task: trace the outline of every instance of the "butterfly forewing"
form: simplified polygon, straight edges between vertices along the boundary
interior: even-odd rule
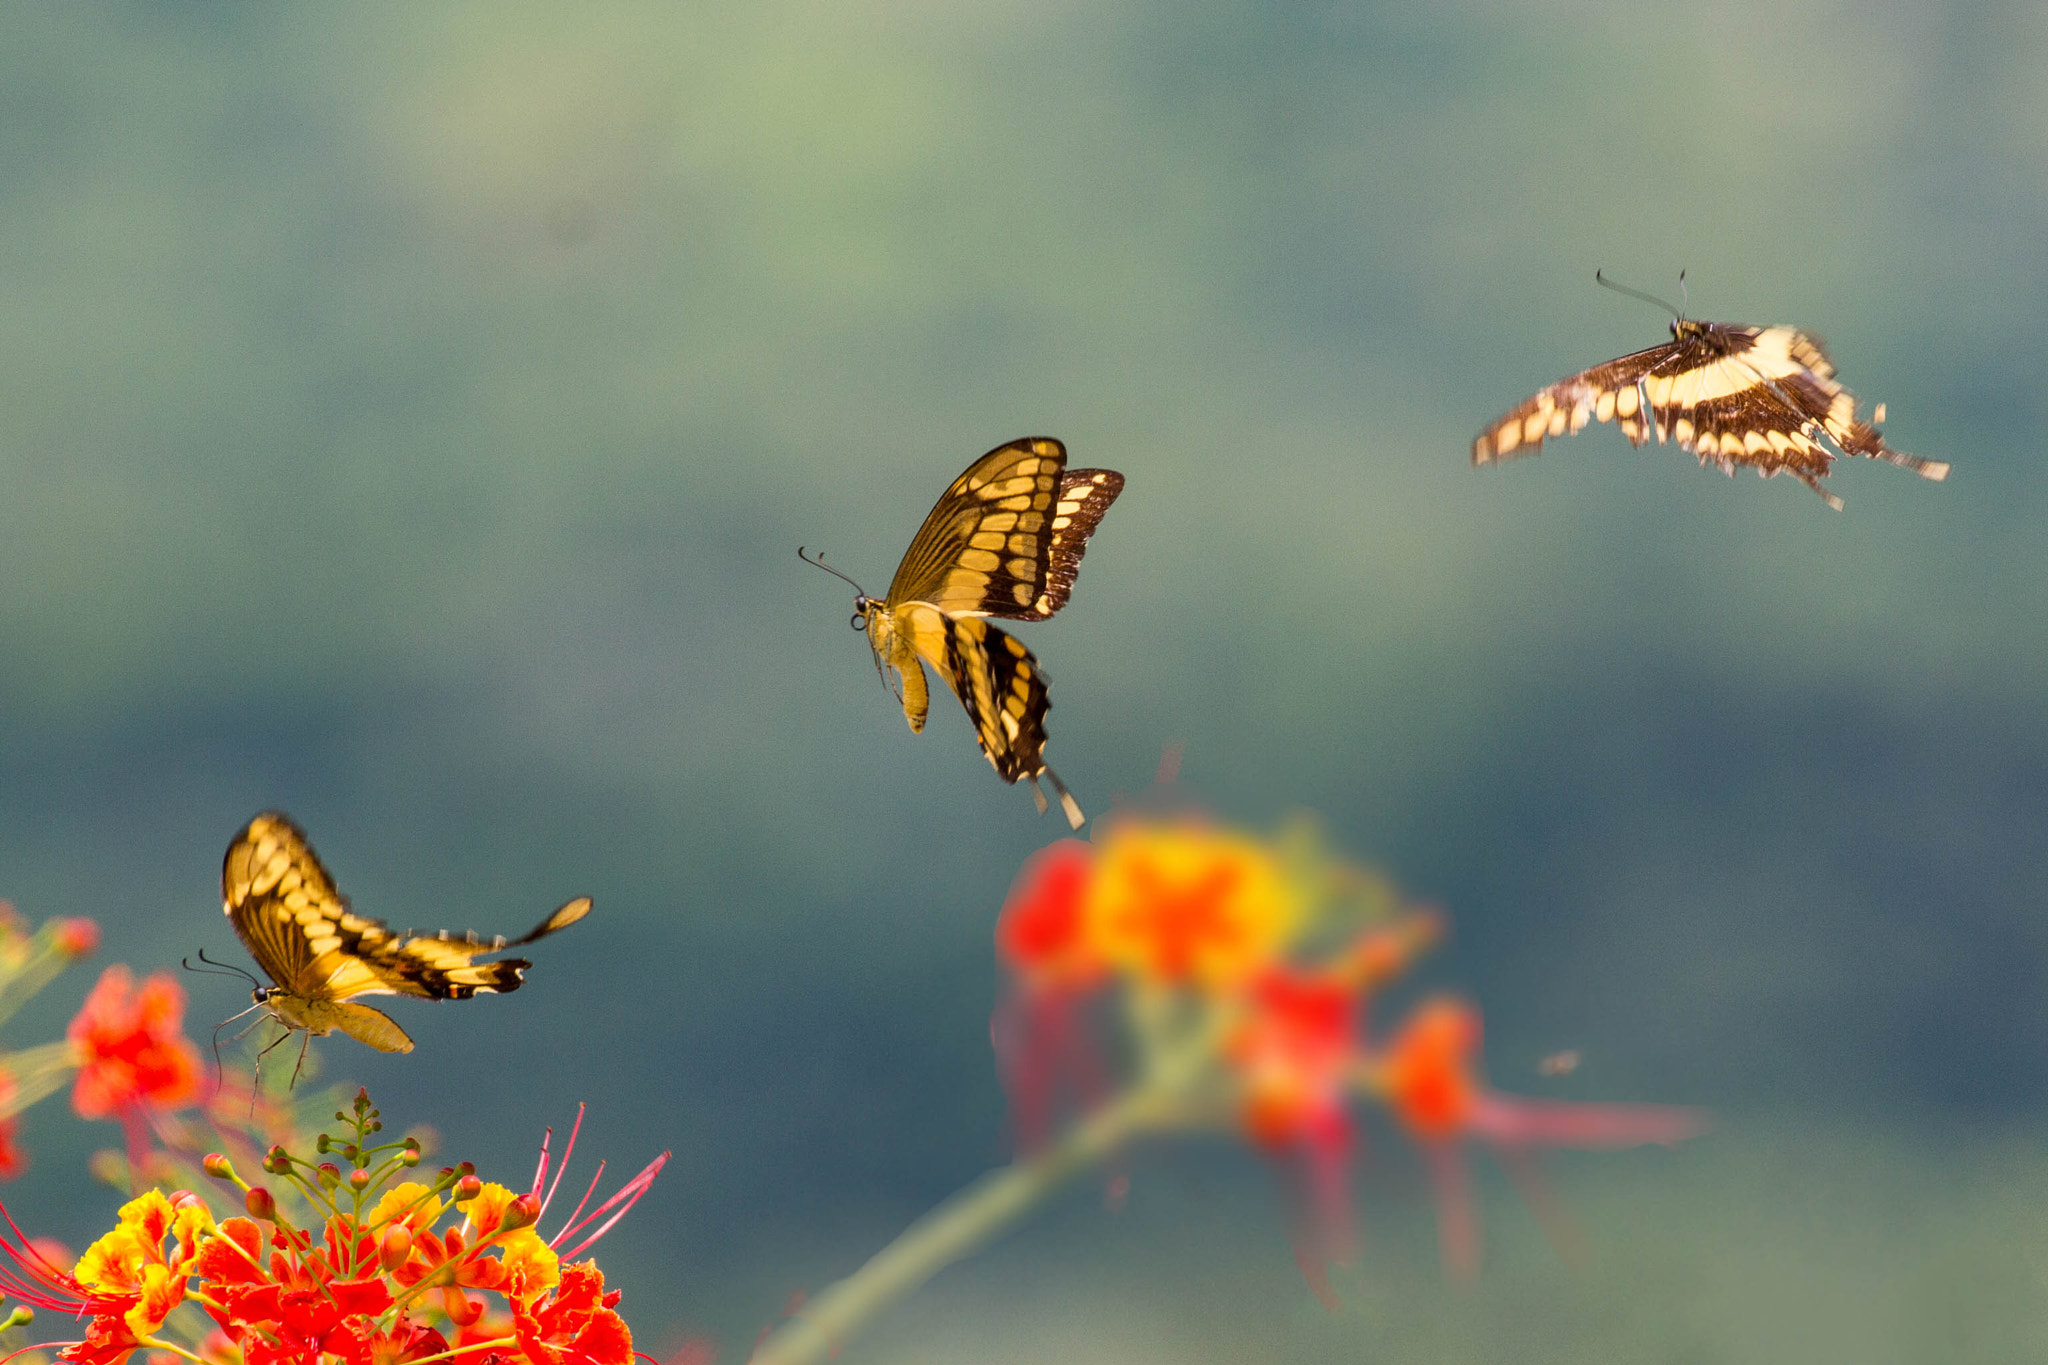
[[[891,582],[886,601],[891,608],[910,601],[925,601],[950,614],[1026,614],[1043,592],[1054,516],[1066,458],[1062,444],[1050,438],[1029,438],[1000,446],[972,464],[942,495],[913,539]]]
[[[1547,387],[1496,421],[1473,444],[1472,458],[1475,466],[1537,453],[1547,438],[1575,433],[1592,421],[1618,420],[1632,444],[1642,445],[1648,430],[1638,384],[1645,374],[1682,362],[1686,350],[1682,342],[1673,341],[1591,368]]]
[[[1767,475],[1790,473],[1838,509],[1842,502],[1819,483],[1838,454],[1862,455],[1900,465],[1936,482],[1946,477],[1950,466],[1891,449],[1875,427],[1858,419],[1855,397],[1834,379],[1835,369],[1819,339],[1787,326],[1761,328],[1680,319],[1673,324],[1674,340],[1585,371],[1546,388],[1493,423],[1472,445],[1473,463],[1485,464],[1538,451],[1546,438],[1575,433],[1591,422],[1617,421],[1632,444],[1641,446],[1652,432],[1732,474],[1741,465]]]
[[[319,952],[313,944],[327,936],[327,927],[349,916],[348,905],[298,828],[282,814],[269,812],[256,816],[228,849],[223,868],[224,909],[238,937],[268,977],[286,991],[303,995],[317,987],[310,970]]]

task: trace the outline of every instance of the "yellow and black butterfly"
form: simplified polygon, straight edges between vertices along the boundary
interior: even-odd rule
[[[1066,469],[1066,448],[1056,439],[1041,437],[1011,441],[976,460],[941,496],[907,549],[884,598],[870,598],[858,585],[852,626],[868,633],[878,672],[894,671],[909,727],[921,733],[929,707],[923,664],[929,662],[964,705],[982,751],[1006,783],[1028,778],[1041,813],[1048,806],[1037,779],[1049,781],[1074,829],[1086,820],[1078,804],[1043,758],[1045,716],[1050,706],[1045,679],[1025,645],[982,618],[1045,620],[1060,610],[1069,598],[1087,540],[1125,484],[1122,474],[1102,469]]]
[[[530,963],[519,958],[477,963],[478,956],[536,941],[582,919],[592,908],[588,897],[568,901],[527,934],[515,939],[392,931],[382,922],[353,913],[300,829],[286,815],[273,811],[257,815],[228,847],[223,866],[224,911],[238,937],[273,984],[256,986],[252,999],[287,1030],[270,1047],[301,1030],[311,1037],[340,1031],[382,1052],[410,1052],[415,1044],[393,1019],[354,999],[369,995],[404,995],[440,1000],[517,990]]]
[[[1546,438],[1576,433],[1591,421],[1617,421],[1632,445],[1643,446],[1651,432],[1733,475],[1738,465],[1752,467],[1765,477],[1789,472],[1839,511],[1843,501],[1820,485],[1837,456],[1859,455],[1891,462],[1937,482],[1948,477],[1948,463],[1919,458],[1888,447],[1876,426],[1858,419],[1856,398],[1834,379],[1835,369],[1818,338],[1788,326],[1758,327],[1688,320],[1661,300],[1615,284],[1595,272],[1599,284],[1661,305],[1674,314],[1669,341],[1587,370],[1549,386],[1493,423],[1472,444],[1472,463],[1482,465],[1537,452]],[[1881,424],[1885,409],[1881,403],[1872,416]]]

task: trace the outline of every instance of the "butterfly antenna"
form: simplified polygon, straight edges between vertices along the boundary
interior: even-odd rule
[[[196,954],[205,967],[194,967],[189,960],[181,959],[181,964],[185,970],[201,974],[235,975],[248,980],[252,986],[260,989],[263,983],[244,969],[231,964],[224,964],[207,957],[203,949]]]
[[[1689,309],[1689,290],[1686,283],[1687,270],[1682,268],[1678,276],[1682,294],[1682,304]]]
[[[864,598],[868,595],[858,582],[825,562],[822,553],[815,557],[807,556],[805,546],[799,546],[799,557],[807,563],[824,570],[854,586],[858,594]]]
[[[1596,268],[1596,282],[1602,286],[1631,297],[1654,304],[1673,314],[1674,318],[1683,318],[1684,314],[1661,298],[1606,279],[1602,270]],[[1684,277],[1681,271],[1681,282],[1682,288]]]

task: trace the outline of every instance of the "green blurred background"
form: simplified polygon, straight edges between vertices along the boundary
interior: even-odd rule
[[[402,923],[517,931],[572,893],[596,897],[595,918],[547,945],[518,997],[394,1010],[421,1045],[407,1058],[329,1045],[327,1076],[369,1083],[391,1117],[436,1121],[452,1158],[523,1176],[542,1127],[589,1100],[588,1150],[634,1166],[664,1146],[678,1159],[605,1251],[644,1351],[706,1333],[735,1361],[796,1290],[827,1284],[1004,1151],[987,1038],[993,914],[1020,858],[1063,830],[991,775],[950,702],[914,740],[846,622],[851,591],[796,562],[805,542],[879,590],[937,491],[983,449],[1040,432],[1129,477],[1064,616],[1023,633],[1055,681],[1049,757],[1092,812],[1148,785],[1164,745],[1185,744],[1187,785],[1227,816],[1263,826],[1304,807],[1456,922],[1424,982],[1477,994],[1503,1089],[1711,1106],[1718,1131],[1688,1148],[1554,1162],[1594,1256],[1567,1270],[1501,1181],[1488,1185],[1489,1269],[1468,1293],[1439,1284],[1424,1182],[1399,1143],[1376,1139],[1363,1176],[1367,1253],[1326,1315],[1294,1273],[1279,1182],[1225,1142],[1138,1153],[1123,1215],[1085,1189],[889,1317],[844,1360],[1997,1361],[2048,1357],[2048,887],[2042,317],[2048,309],[2048,10],[2029,4],[1301,3],[586,3],[19,5],[0,18],[0,891],[30,914],[99,917],[109,959],[164,966],[201,947],[240,961],[217,905],[219,856],[242,820],[270,805],[299,817],[360,910]],[[1943,487],[1865,461],[1836,471],[1841,515],[1789,480],[1725,479],[1602,427],[1502,470],[1467,467],[1471,435],[1544,382],[1665,336],[1657,311],[1593,287],[1594,267],[1664,293],[1684,266],[1699,317],[1813,329],[1901,448],[1955,463]],[[114,1207],[80,1172],[91,1131],[52,1101],[30,1117],[37,1169],[5,1197],[23,1224],[83,1243]],[[90,982],[75,974],[9,1029],[15,1044],[50,1035]],[[232,981],[190,979],[196,1033],[247,1002]],[[1536,1059],[1564,1047],[1586,1059],[1570,1079],[1538,1078]]]

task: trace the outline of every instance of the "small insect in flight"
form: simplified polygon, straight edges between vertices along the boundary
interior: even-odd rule
[[[410,1052],[415,1044],[399,1025],[381,1011],[353,1001],[367,995],[405,995],[434,1000],[467,999],[479,993],[505,993],[518,989],[530,962],[517,958],[478,962],[486,954],[536,941],[582,919],[592,908],[587,896],[569,900],[521,938],[482,938],[474,934],[393,932],[381,921],[354,914],[301,831],[286,815],[273,811],[256,815],[228,847],[223,866],[224,910],[236,934],[271,982],[267,985],[245,972],[254,985],[251,1010],[260,1008],[286,1030],[259,1052],[258,1058],[297,1032],[304,1032],[299,1067],[311,1037],[340,1031],[382,1052]]]
[[[1819,339],[1789,326],[1757,327],[1689,320],[1663,300],[1614,283],[1596,270],[1597,283],[1670,310],[1672,340],[1589,369],[1549,386],[1493,423],[1472,444],[1475,467],[1538,452],[1546,438],[1576,433],[1592,421],[1617,421],[1632,445],[1643,446],[1651,432],[1731,474],[1739,465],[1754,468],[1765,477],[1789,472],[1839,511],[1843,501],[1820,484],[1835,458],[1858,455],[1890,462],[1938,483],[1947,477],[1951,466],[1889,448],[1877,427],[1885,418],[1885,405],[1878,403],[1871,424],[1858,419],[1856,397],[1835,380],[1835,370]]]
[[[928,713],[928,687],[922,664],[929,662],[963,704],[983,753],[1006,783],[1029,779],[1040,812],[1048,805],[1037,779],[1049,781],[1072,828],[1085,823],[1082,809],[1043,758],[1049,697],[1044,676],[1024,644],[982,619],[1047,620],[1067,603],[1088,539],[1125,484],[1122,474],[1102,469],[1066,469],[1066,448],[1056,439],[1041,437],[1011,441],[976,460],[940,497],[910,544],[883,598],[872,598],[851,578],[799,549],[806,561],[846,580],[857,589],[852,627],[866,631],[879,675],[900,679],[898,694],[912,732],[922,732]]]

